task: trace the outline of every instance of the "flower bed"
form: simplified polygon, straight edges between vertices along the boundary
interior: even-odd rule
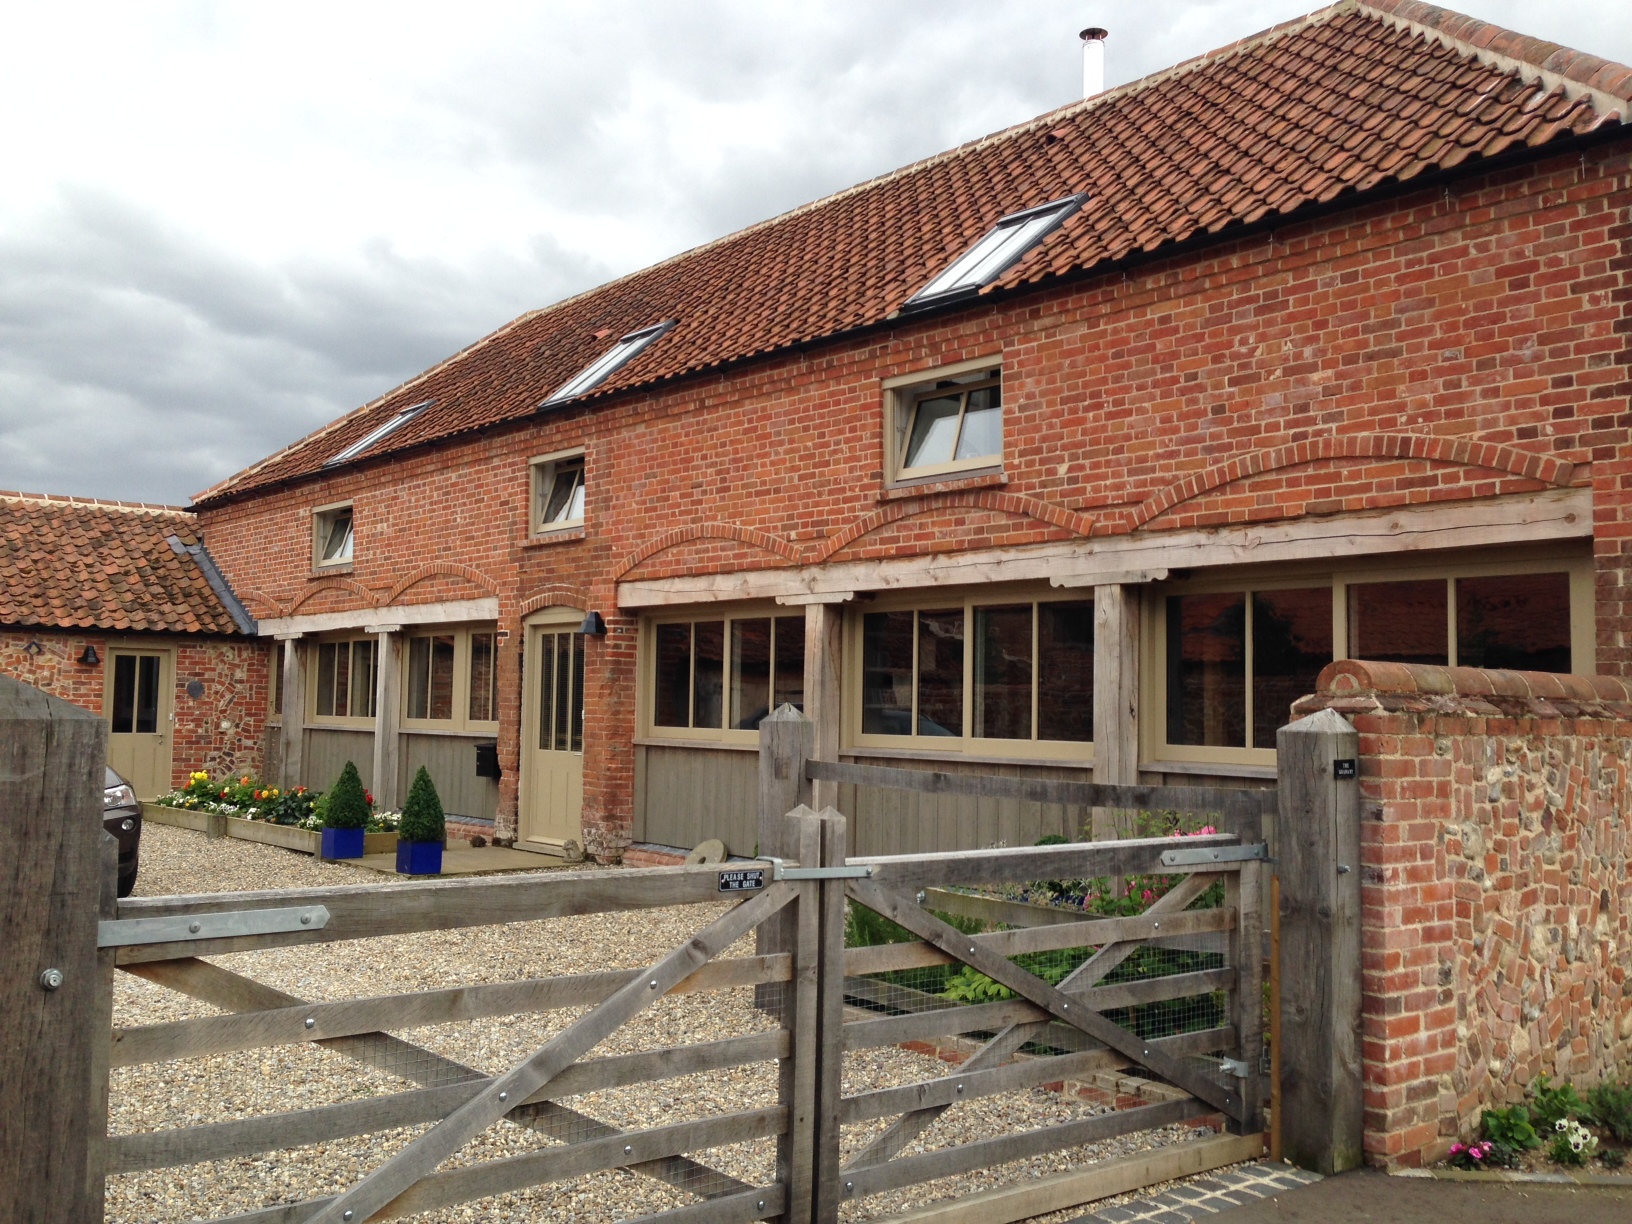
[[[319,855],[323,822],[323,794],[300,786],[287,791],[261,783],[249,775],[213,781],[205,771],[191,773],[187,785],[143,805],[145,817],[159,822],[194,829],[215,836],[227,836]],[[367,796],[371,809],[364,840],[364,854],[395,852],[399,812],[372,812],[372,796]]]
[[[1511,1175],[1502,1171],[1513,1170],[1523,1175],[1562,1174],[1578,1178],[1594,1173],[1626,1176],[1632,1151],[1632,1083],[1595,1085],[1583,1098],[1569,1082],[1554,1085],[1543,1075],[1531,1086],[1529,1102],[1483,1111],[1481,1122],[1483,1139],[1451,1146],[1445,1172],[1455,1171],[1462,1175],[1488,1173],[1499,1180]]]

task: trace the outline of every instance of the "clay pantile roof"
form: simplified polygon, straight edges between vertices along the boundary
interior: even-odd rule
[[[0,626],[225,634],[238,634],[239,626],[213,589],[198,558],[171,547],[172,536],[184,547],[199,543],[194,514],[179,507],[0,492]]]
[[[1083,191],[1089,196],[1081,209],[982,293],[1003,294],[1173,246],[1435,172],[1619,125],[1632,113],[1632,70],[1413,0],[1345,1],[1169,69],[882,176],[518,319],[395,390],[197,496],[202,505],[317,472],[324,462],[412,403],[434,398],[434,405],[350,462],[356,463],[534,413],[546,397],[628,332],[671,318],[678,325],[593,391],[590,399],[884,323],[917,291],[1008,213]]]

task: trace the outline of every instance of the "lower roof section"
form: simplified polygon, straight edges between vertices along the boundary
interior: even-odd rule
[[[1338,561],[1369,556],[1592,537],[1592,489],[1572,487],[1520,495],[1400,508],[1375,512],[1172,531],[1151,531],[1031,547],[625,581],[618,584],[618,605],[625,610],[771,598],[786,604],[844,601],[856,592],[951,587],[999,582],[1048,580],[1056,588],[1159,581],[1176,569],[1318,560]]]

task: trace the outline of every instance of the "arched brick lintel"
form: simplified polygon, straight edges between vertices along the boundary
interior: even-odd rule
[[[954,508],[982,509],[1026,517],[1085,537],[1092,529],[1092,517],[1039,499],[993,490],[946,492],[908,501],[895,502],[863,516],[827,538],[811,561],[825,561],[839,551],[870,533],[907,517]]]
[[[1269,471],[1324,460],[1344,458],[1380,458],[1421,459],[1498,470],[1559,487],[1569,485],[1575,467],[1567,461],[1504,444],[1467,439],[1407,434],[1364,433],[1327,436],[1267,449],[1251,451],[1195,473],[1151,496],[1135,510],[1131,526],[1137,528],[1179,505],[1235,481]]]
[[[734,541],[770,552],[788,561],[796,563],[801,559],[797,548],[790,542],[778,536],[751,528],[724,523],[703,523],[669,530],[649,541],[627,557],[614,576],[615,580],[620,579],[657,554],[681,544],[700,539],[717,539]]]

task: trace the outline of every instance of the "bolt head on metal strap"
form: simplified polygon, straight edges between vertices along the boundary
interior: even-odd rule
[[[787,865],[786,861],[778,857],[761,855],[761,859],[772,864],[773,881],[793,881],[868,878],[874,873],[873,865],[863,865],[807,868]]]
[[[1206,866],[1217,863],[1252,861],[1270,861],[1267,843],[1254,843],[1245,845],[1181,848],[1164,851],[1159,858],[1163,867]]]
[[[1250,1068],[1247,1062],[1226,1057],[1222,1057],[1220,1061],[1220,1069],[1226,1074],[1239,1078],[1246,1078],[1250,1073]]]
[[[98,927],[98,948],[223,939],[252,935],[315,931],[325,927],[331,916],[325,905],[314,905],[148,918],[101,921]]]

